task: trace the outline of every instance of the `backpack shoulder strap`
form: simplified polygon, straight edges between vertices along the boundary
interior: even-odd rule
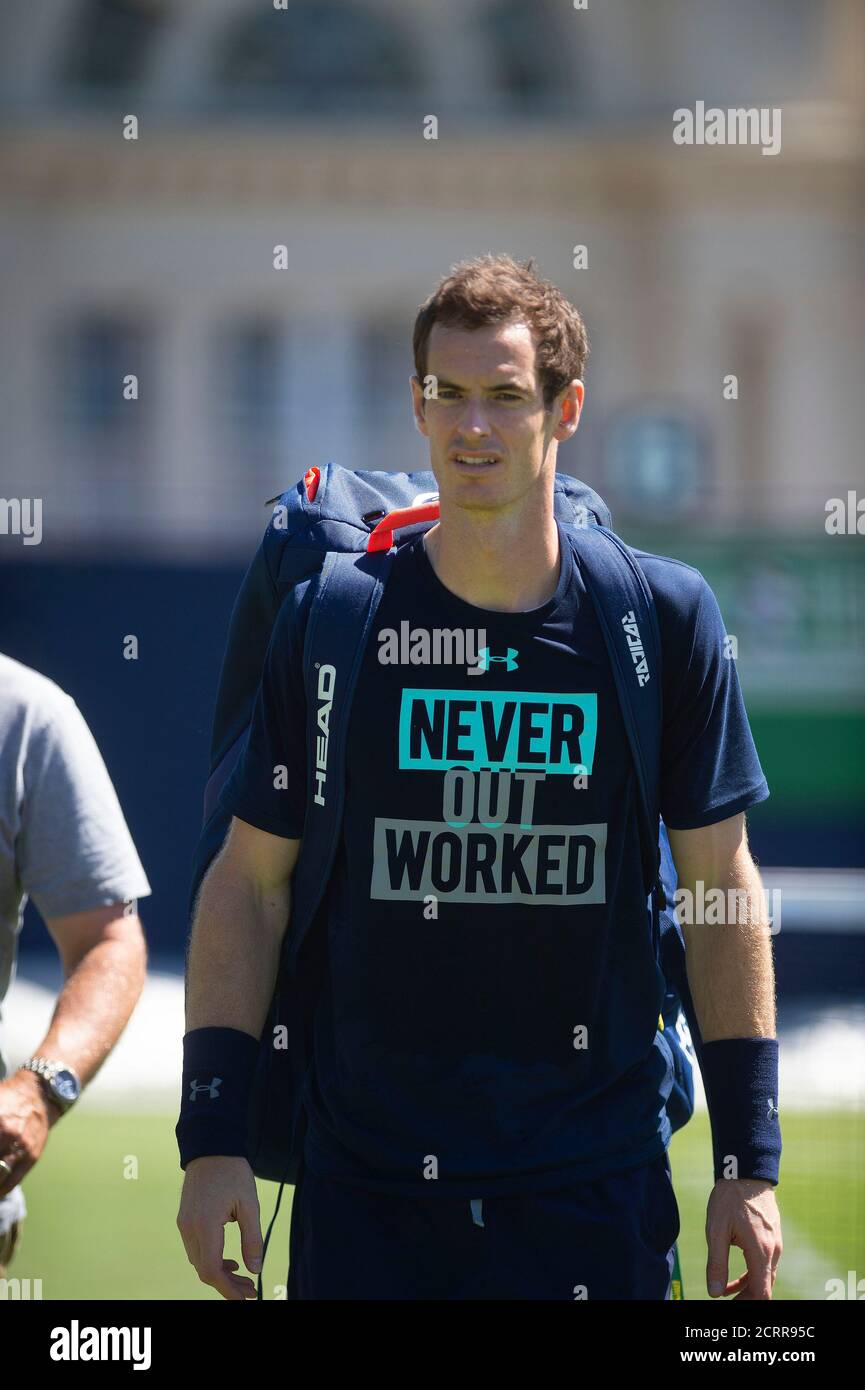
[[[311,598],[303,651],[304,683],[307,694],[307,804],[301,850],[293,879],[292,927],[286,938],[290,958],[293,962],[320,906],[331,875],[342,822],[345,792],[345,751],[350,710],[365,649],[395,553],[391,551],[374,554],[328,551]]]
[[[661,859],[658,840],[660,762],[662,717],[661,694],[661,645],[654,604],[647,580],[631,551],[610,529],[600,526],[579,527],[561,526],[571,542],[596,613],[611,662],[617,692],[636,773],[644,873],[647,894],[660,884]]]

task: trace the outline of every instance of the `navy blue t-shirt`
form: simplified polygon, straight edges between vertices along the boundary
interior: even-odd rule
[[[634,774],[609,660],[591,600],[563,536],[557,592],[538,609],[517,613],[482,610],[458,598],[438,580],[419,537],[398,551],[363,661],[349,722],[345,821],[329,899],[327,977],[317,1016],[305,1163],[317,1175],[397,1192],[438,1190],[469,1197],[551,1189],[649,1161],[664,1150],[671,1133],[664,1106],[671,1084],[670,1053],[657,1025],[665,987],[654,954],[641,869]],[[669,558],[636,552],[655,597],[663,650],[662,815],[670,828],[690,829],[725,819],[768,797],[716,599],[698,570]],[[220,800],[232,814],[275,835],[302,837],[307,792],[305,703],[299,647],[285,605],[274,625],[245,751]]]

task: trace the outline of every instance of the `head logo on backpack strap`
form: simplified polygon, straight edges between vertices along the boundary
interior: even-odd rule
[[[657,878],[659,859],[658,843],[660,758],[662,722],[660,685],[650,674],[660,666],[660,640],[651,592],[634,555],[614,533],[602,527],[579,528],[563,526],[586,582],[612,666],[613,675],[636,774],[638,794],[637,809],[641,830],[641,846],[648,893]]]

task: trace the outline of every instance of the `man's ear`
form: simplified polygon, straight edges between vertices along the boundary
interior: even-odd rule
[[[574,379],[569,385],[559,405],[555,407],[559,420],[553,431],[553,437],[559,442],[563,442],[572,437],[578,426],[585,395],[584,384],[578,379]]]
[[[416,374],[412,374],[409,379],[411,389],[413,413],[416,427],[422,435],[426,436],[425,415],[425,399],[420,381]]]

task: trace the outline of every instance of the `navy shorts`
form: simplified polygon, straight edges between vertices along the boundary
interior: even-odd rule
[[[680,1221],[666,1153],[644,1166],[547,1193],[467,1199],[437,1195],[406,1197],[373,1192],[303,1172],[292,1202],[288,1299],[383,1300],[485,1300],[668,1299],[670,1295],[675,1243]]]

